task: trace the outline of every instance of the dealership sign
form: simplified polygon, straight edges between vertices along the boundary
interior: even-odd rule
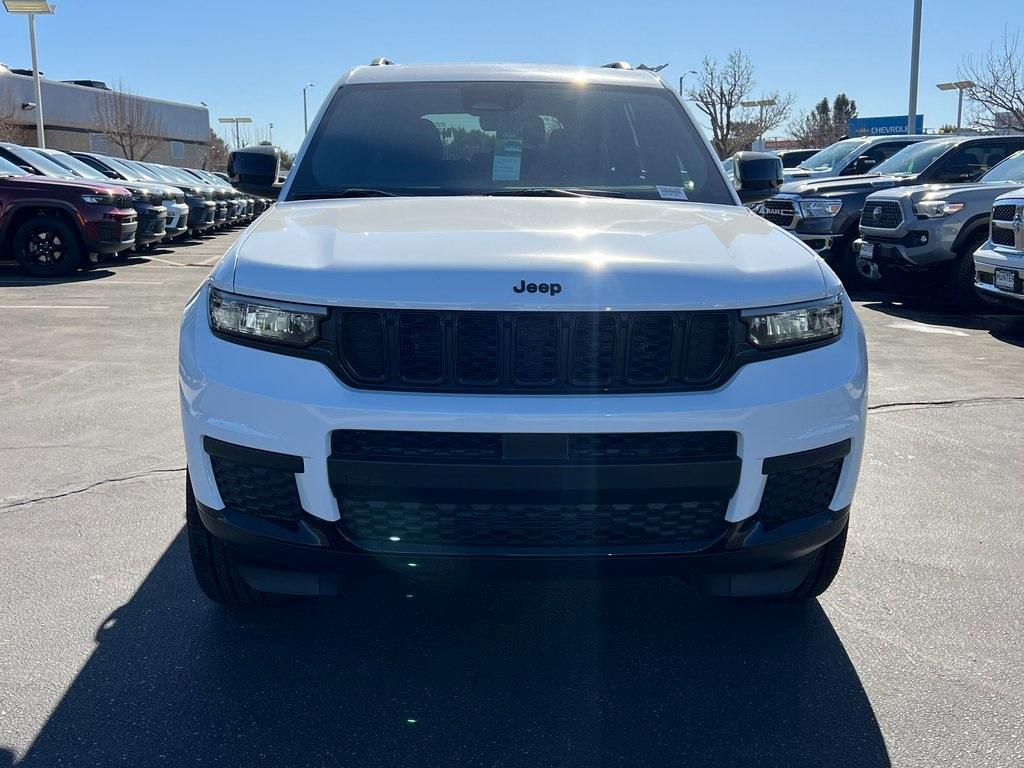
[[[892,116],[853,118],[848,121],[848,136],[877,136],[907,134],[907,115],[896,115]],[[923,114],[917,114],[915,122],[915,134],[922,134],[924,119]]]

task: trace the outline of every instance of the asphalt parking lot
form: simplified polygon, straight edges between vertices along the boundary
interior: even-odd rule
[[[820,603],[770,611],[703,600],[675,580],[450,583],[386,578],[365,582],[347,598],[301,602],[258,613],[233,613],[208,603],[193,582],[182,532],[184,471],[176,382],[177,319],[183,303],[236,234],[223,234],[55,282],[28,279],[9,266],[0,271],[0,766],[531,766],[658,765],[1014,766],[1024,764],[1024,589],[1021,469],[1024,464],[1024,317],[947,315],[938,306],[889,304],[870,296],[857,305],[867,329],[872,367],[869,435],[844,569]]]

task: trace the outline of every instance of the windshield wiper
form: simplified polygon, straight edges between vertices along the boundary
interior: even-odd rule
[[[368,197],[392,197],[403,196],[399,193],[375,188],[329,188],[297,194],[290,197],[294,200],[329,199]]]
[[[558,188],[554,187],[527,187],[525,188],[510,188],[483,192],[483,196],[514,196],[537,197],[607,197],[623,198],[627,196],[622,193],[602,190]]]

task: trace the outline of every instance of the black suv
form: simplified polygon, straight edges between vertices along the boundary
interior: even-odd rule
[[[857,269],[857,250],[855,246],[862,211],[867,195],[886,188],[927,184],[954,184],[974,181],[1009,154],[1024,148],[1024,136],[949,136],[922,141],[906,147],[875,167],[871,174],[785,183],[777,195],[765,201],[759,211],[768,220],[790,231],[817,251],[839,271],[845,281],[859,287],[864,281]]]

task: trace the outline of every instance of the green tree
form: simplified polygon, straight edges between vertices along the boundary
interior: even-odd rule
[[[856,117],[858,113],[856,102],[852,100],[844,93],[838,93],[830,104],[827,97],[818,102],[810,112],[801,114],[789,127],[791,136],[803,146],[809,148],[820,148],[828,146],[846,135],[849,120]]]

